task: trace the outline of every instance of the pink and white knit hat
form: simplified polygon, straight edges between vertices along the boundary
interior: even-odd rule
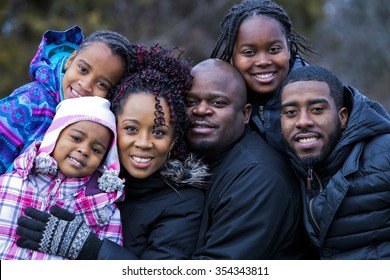
[[[91,121],[102,125],[108,128],[112,131],[114,136],[113,138],[104,162],[100,165],[99,170],[104,174],[99,179],[99,188],[107,192],[117,190],[123,188],[123,182],[117,177],[120,170],[120,166],[117,147],[117,141],[116,120],[114,115],[110,109],[110,102],[106,99],[95,96],[87,96],[83,97],[66,99],[58,104],[56,110],[56,114],[41,143],[38,153],[39,154],[43,153],[49,155],[53,152],[57,140],[62,130],[74,123],[81,121]]]

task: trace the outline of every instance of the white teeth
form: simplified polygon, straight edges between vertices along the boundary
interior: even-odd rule
[[[80,162],[71,157],[69,157],[69,160],[73,162],[74,163],[79,166],[83,166]]]
[[[317,138],[315,137],[310,137],[312,138],[307,138],[299,139],[298,141],[301,143],[306,143],[315,141]]]
[[[72,88],[71,93],[72,91],[72,94],[76,97],[80,97],[81,95],[76,91]]]
[[[137,161],[135,162],[144,163],[149,162],[153,159],[151,158],[142,158],[134,156],[132,156],[133,160]]]
[[[260,74],[256,75],[256,78],[263,79],[269,78],[273,76],[275,74],[271,73],[267,73],[269,74]]]

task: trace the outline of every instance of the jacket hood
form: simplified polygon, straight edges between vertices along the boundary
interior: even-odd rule
[[[109,129],[112,133],[113,137],[107,153],[104,160],[99,167],[99,171],[104,175],[98,179],[101,189],[108,192],[123,188],[123,183],[118,177],[120,166],[117,148],[117,139],[116,122],[114,114],[110,111],[110,102],[106,99],[95,96],[72,98],[62,101],[56,108],[56,114],[41,143],[36,160],[36,164],[40,172],[52,173],[57,171],[56,163],[51,161],[50,158],[60,134],[67,126],[80,121],[90,121],[101,124]]]
[[[350,113],[347,125],[340,141],[340,145],[343,146],[358,142],[371,137],[382,134],[390,133],[390,116],[384,107],[376,101],[371,100],[352,87],[348,86],[344,88],[344,92],[348,110]]]
[[[57,64],[60,59],[69,57],[71,53],[78,49],[84,38],[81,28],[77,26],[72,27],[67,30],[63,31],[47,30],[43,35],[36,54],[32,60],[30,64],[30,71],[29,73],[32,80],[38,80],[42,78],[36,76],[39,75],[37,71],[44,65],[46,65],[53,69]]]

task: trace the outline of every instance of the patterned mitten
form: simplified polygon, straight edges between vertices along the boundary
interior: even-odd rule
[[[57,206],[53,206],[50,210],[50,214],[30,207],[25,208],[25,213],[28,217],[23,216],[18,219],[17,235],[21,235],[16,244],[20,247],[68,258],[73,259],[78,258],[81,251],[88,251],[89,248],[82,248],[87,244],[91,245],[91,241],[95,241],[91,250],[95,252],[92,256],[86,252],[82,255],[87,255],[87,258],[96,258],[98,251],[94,250],[96,246],[100,247],[101,242],[81,218]]]

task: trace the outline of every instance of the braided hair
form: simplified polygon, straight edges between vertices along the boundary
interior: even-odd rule
[[[112,101],[112,109],[116,116],[123,112],[123,107],[127,100],[129,95],[144,92],[153,94],[155,98],[155,126],[165,125],[165,118],[161,102],[161,98],[165,99],[169,107],[171,124],[174,125],[174,133],[175,145],[172,150],[170,158],[184,161],[188,155],[187,147],[184,139],[185,134],[189,127],[189,120],[187,114],[184,98],[184,93],[190,89],[192,85],[191,66],[189,61],[181,57],[182,52],[178,48],[171,49],[163,48],[157,44],[152,47],[148,47],[143,44],[138,44],[136,48],[137,65],[134,72],[129,74],[120,87],[116,95]]]
[[[305,53],[308,51],[312,52],[305,38],[299,34],[292,28],[292,24],[289,17],[282,7],[270,0],[245,0],[238,4],[233,6],[230,10],[228,14],[226,14],[221,23],[220,34],[217,43],[212,52],[210,58],[219,58],[230,63],[233,53],[235,43],[237,39],[238,31],[242,22],[249,17],[262,15],[274,19],[279,22],[285,35],[290,48],[291,56],[289,63],[291,68],[298,53]],[[226,47],[222,50],[221,56],[217,57],[223,45]]]
[[[125,72],[119,82],[118,85],[122,83],[124,78],[131,72],[134,71],[136,59],[135,48],[135,44],[129,42],[127,38],[120,34],[114,31],[108,30],[99,30],[90,34],[82,43],[78,51],[79,52],[90,45],[94,43],[99,42],[104,44],[111,50],[112,54],[118,56],[122,61],[125,67]],[[107,98],[107,99],[111,101],[118,89],[116,85],[111,90]]]

